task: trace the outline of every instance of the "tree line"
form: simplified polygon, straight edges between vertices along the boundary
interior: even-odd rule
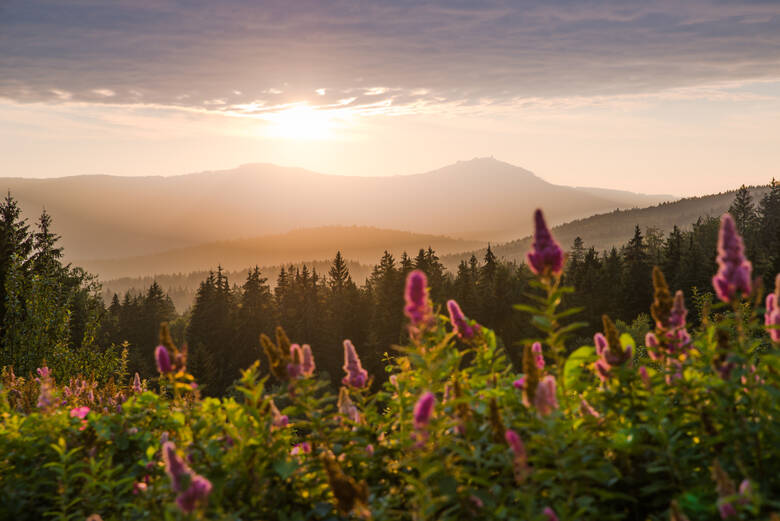
[[[489,246],[484,256],[461,261],[454,274],[446,269],[433,249],[421,249],[415,256],[384,254],[363,284],[356,284],[342,255],[338,251],[325,274],[305,265],[284,267],[274,274],[274,284],[255,266],[238,285],[221,268],[211,273],[200,283],[192,309],[178,316],[172,302],[156,281],[142,294],[114,295],[106,308],[87,275],[64,266],[63,287],[68,287],[68,345],[71,349],[104,350],[109,346],[128,345],[128,370],[149,378],[156,373],[151,363],[160,322],[169,322],[175,342],[188,345],[189,367],[207,394],[224,394],[243,368],[262,357],[258,340],[260,333],[271,335],[279,324],[295,342],[310,344],[316,352],[319,369],[336,378],[343,363],[342,341],[348,337],[358,348],[370,374],[381,375],[385,357],[393,355],[392,345],[404,342],[403,289],[407,274],[417,268],[427,273],[432,301],[441,309],[450,297],[458,301],[465,313],[496,332],[514,362],[519,363],[517,343],[534,335],[527,316],[512,309],[512,304],[527,303],[532,275],[525,264],[500,260]],[[601,327],[601,314],[637,327],[650,327],[647,311],[652,298],[651,271],[654,265],[661,266],[671,287],[682,289],[691,304],[691,319],[696,322],[701,304],[709,298],[710,280],[716,270],[713,253],[717,245],[718,216],[701,217],[688,231],[676,227],[668,234],[636,228],[633,238],[621,247],[599,252],[578,236],[570,247],[563,282],[576,287],[566,304],[585,308],[578,317],[590,325],[582,331],[583,339]],[[756,202],[744,186],[738,191],[730,210],[745,241],[749,258],[771,289],[771,275],[780,271],[780,186],[773,180],[768,193]],[[37,244],[29,231],[14,232],[27,224],[7,213],[0,213],[3,238],[13,251],[26,250],[25,239],[33,246],[23,255],[3,255],[4,292],[16,275],[19,259],[25,257],[32,267],[35,254],[46,250],[45,258],[59,258],[55,235]],[[7,352],[6,336],[13,337],[3,317],[3,353]],[[93,331],[91,343],[83,341],[86,330]],[[78,284],[64,281],[81,274]],[[11,300],[4,298],[3,314]],[[29,266],[23,273],[34,273]]]

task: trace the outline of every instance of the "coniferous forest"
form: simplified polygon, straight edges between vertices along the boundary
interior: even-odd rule
[[[599,252],[578,236],[565,256],[537,210],[533,245],[524,264],[500,261],[489,247],[482,258],[472,256],[449,273],[431,247],[397,258],[386,252],[360,286],[351,278],[346,259],[337,251],[326,273],[293,265],[271,274],[251,266],[243,280],[230,280],[220,267],[201,281],[193,307],[181,315],[156,281],[141,294],[115,295],[104,304],[96,278],[66,263],[48,212],[30,224],[10,193],[0,205],[1,338],[0,517],[11,519],[78,519],[97,514],[104,519],[188,518],[229,519],[674,519],[772,519],[780,509],[778,402],[780,269],[780,186],[776,182],[758,202],[742,186],[724,217],[705,217],[665,235],[636,228],[633,238],[621,247]],[[30,467],[42,469],[40,476],[25,475]]]

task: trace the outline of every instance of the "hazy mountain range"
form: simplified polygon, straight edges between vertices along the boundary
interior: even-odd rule
[[[337,176],[265,164],[249,164],[231,170],[162,177],[79,176],[45,179],[1,178],[0,188],[12,191],[28,217],[35,218],[44,206],[55,217],[55,230],[62,235],[67,258],[88,265],[87,259],[117,259],[147,255],[220,241],[286,233],[296,229],[329,226],[366,226],[479,241],[506,241],[529,234],[532,208],[543,207],[552,225],[619,208],[642,207],[675,198],[668,195],[646,195],[620,191],[560,186],[549,183],[526,170],[488,157],[456,163],[427,173],[386,177]],[[204,268],[220,262],[220,258],[202,258]],[[339,247],[339,237],[333,236],[332,251]]]
[[[261,240],[230,241],[140,258],[116,261],[96,261],[92,270],[112,273],[124,270],[130,271],[135,263],[142,266],[149,265],[171,266],[179,262],[184,266],[190,266],[187,256],[197,257],[201,253],[214,249],[213,255],[225,259],[232,255],[243,264],[229,273],[231,282],[240,284],[246,276],[246,269],[259,263],[272,286],[275,282],[280,266],[269,262],[265,264],[258,259],[267,258],[278,259],[285,255],[294,260],[280,263],[300,265],[304,259],[317,259],[305,261],[306,265],[324,275],[336,250],[340,249],[349,261],[349,268],[355,282],[362,283],[371,271],[371,267],[378,262],[383,250],[387,249],[397,256],[405,250],[413,257],[418,248],[430,245],[436,250],[445,266],[454,273],[459,262],[475,254],[481,259],[486,250],[482,247],[451,252],[466,245],[470,242],[433,236],[359,227],[333,227],[314,230],[303,230],[279,236],[266,237]],[[667,233],[676,225],[686,230],[701,217],[718,216],[727,211],[734,199],[735,191],[689,198],[644,208],[598,214],[566,223],[552,228],[556,239],[568,250],[576,237],[582,237],[586,247],[594,246],[598,251],[625,244],[633,235],[635,226],[639,225],[644,234],[649,228]],[[170,294],[180,312],[184,311],[192,302],[198,285],[207,275],[206,269],[186,273],[185,269],[173,269],[164,275],[120,278],[104,282],[104,295],[107,300],[115,293],[144,290],[155,278]],[[510,242],[492,244],[493,250],[500,259],[523,262],[532,240],[527,236]],[[768,187],[751,188],[752,196],[756,202],[768,191]],[[339,237],[340,243],[329,246],[330,237]],[[300,244],[300,239],[310,242],[309,246]],[[321,250],[319,256],[311,253],[317,249]],[[278,246],[280,251],[271,251]],[[216,262],[209,267],[216,268]]]

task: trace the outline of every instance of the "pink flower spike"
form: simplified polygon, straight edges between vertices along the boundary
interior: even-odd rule
[[[342,380],[342,384],[357,388],[361,388],[365,387],[368,381],[368,373],[363,367],[360,359],[354,346],[350,340],[344,340],[344,356],[345,360],[343,368],[347,375]]]
[[[534,400],[534,404],[539,413],[543,416],[546,416],[558,409],[558,405],[556,393],[556,381],[554,377],[550,375],[548,375],[541,380],[538,384]]]
[[[560,275],[563,269],[563,251],[553,238],[547,226],[540,208],[534,212],[535,233],[531,252],[527,253],[527,258],[529,267],[536,275],[545,276],[553,275],[555,276]]]
[[[422,429],[429,423],[433,410],[436,401],[435,396],[432,392],[428,391],[422,395],[415,405],[413,413],[414,413],[414,424],[416,429]]]
[[[457,335],[464,340],[471,340],[479,330],[479,326],[470,326],[459,305],[455,300],[448,300],[447,306],[451,322]]]
[[[434,318],[428,295],[428,283],[426,274],[419,270],[414,270],[408,274],[406,282],[404,297],[406,304],[404,308],[404,313],[410,320],[411,327],[417,330],[421,330],[432,324]]]
[[[711,281],[719,299],[727,303],[731,302],[740,294],[747,296],[752,290],[752,264],[745,258],[743,241],[737,231],[735,223],[732,217],[727,213],[721,217],[721,222],[718,241],[718,254],[717,259],[718,271]]]
[[[524,445],[520,437],[514,430],[508,429],[505,433],[505,438],[507,443],[514,454],[516,458],[522,459],[524,462],[526,458],[526,453]]]
[[[312,376],[315,370],[315,364],[311,348],[309,344],[304,344],[301,349],[302,355],[302,359],[301,370],[304,376],[308,377]]]
[[[547,517],[547,521],[559,521],[559,519],[553,509],[549,507],[544,507],[546,508],[543,510],[543,514]]]
[[[166,374],[172,372],[172,367],[171,363],[170,356],[167,349],[162,345],[158,345],[155,351],[155,358],[157,366],[158,371],[162,374]]]

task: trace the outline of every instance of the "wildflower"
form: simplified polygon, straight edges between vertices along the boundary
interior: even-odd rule
[[[524,389],[525,387],[525,377],[521,377],[519,378],[513,382],[513,386],[517,389]]]
[[[166,374],[172,372],[172,367],[171,363],[170,356],[167,349],[162,345],[158,345],[155,351],[155,358],[158,371],[162,374]]]
[[[645,339],[645,345],[649,350],[648,352],[651,358],[655,360],[655,356],[654,350],[660,346],[659,341],[656,335],[652,332],[647,332]]]
[[[414,417],[414,427],[419,430],[427,426],[430,420],[436,400],[435,395],[429,391],[423,394],[419,399],[416,404],[413,411]]]
[[[483,502],[480,498],[475,495],[471,494],[473,495],[470,495],[469,500],[473,503],[476,508],[481,509],[485,506]]]
[[[464,340],[471,340],[478,332],[481,326],[477,325],[471,326],[466,318],[457,302],[454,300],[448,300],[447,306],[452,324],[457,335]]]
[[[361,388],[365,387],[368,381],[368,372],[364,369],[354,346],[350,340],[344,340],[344,358],[345,360],[343,368],[347,374],[342,380],[342,384],[357,388]]]
[[[365,448],[365,449],[368,454],[368,455],[373,456],[373,455],[375,451],[373,444],[368,444]]]
[[[532,351],[535,355],[535,361],[537,367],[540,371],[544,369],[545,365],[545,361],[542,352],[542,346],[540,342],[534,342],[532,346]]]
[[[651,383],[649,375],[645,366],[640,366],[638,370],[640,377],[641,380],[644,386],[645,386],[649,391],[651,387]]]
[[[179,456],[176,451],[176,448],[173,442],[165,441],[162,447],[162,455],[165,466],[165,470],[172,482],[173,489],[178,492],[181,487],[183,477],[191,471],[184,461]]]
[[[541,210],[537,209],[534,214],[535,228],[534,239],[531,252],[527,253],[527,258],[530,269],[536,274],[544,277],[552,275],[557,277],[562,272],[563,266],[563,251],[551,234],[546,224]]]
[[[534,404],[540,414],[544,416],[548,415],[559,408],[556,395],[556,379],[552,376],[548,375],[539,382],[534,399]]]
[[[306,454],[311,453],[311,446],[309,442],[305,441],[295,445],[290,451],[290,455],[295,455]]]
[[[580,404],[580,411],[583,417],[589,416],[597,419],[600,418],[600,414],[587,402],[585,398],[582,398]]]
[[[202,476],[195,474],[191,479],[189,487],[177,497],[176,502],[180,509],[185,513],[189,513],[193,512],[200,501],[205,500],[211,491],[212,485],[210,481]]]
[[[132,494],[137,495],[146,491],[147,489],[147,484],[144,482],[135,482],[133,486]]]
[[[549,507],[544,507],[546,508],[543,510],[543,514],[547,517],[547,521],[559,521],[559,519],[553,509]]]
[[[287,364],[287,373],[290,379],[295,379],[303,377],[302,366],[302,354],[301,347],[297,344],[292,344],[290,347],[290,357],[291,361]]]
[[[735,508],[731,502],[727,501],[719,500],[717,506],[721,519],[725,520],[736,516],[737,512]]]
[[[603,334],[599,332],[594,335],[594,342],[597,355],[601,356],[606,350],[608,346],[607,341]]]
[[[629,345],[624,349],[621,344],[619,334],[614,324],[607,315],[602,315],[604,330],[604,334],[598,332],[594,336],[594,341],[596,352],[599,358],[594,365],[597,375],[603,383],[610,378],[612,368],[623,364],[630,360],[633,346]]]
[[[506,431],[505,436],[506,441],[512,451],[517,458],[526,459],[526,455],[524,446],[521,439],[517,433],[510,429]]]
[[[270,410],[272,414],[272,425],[278,428],[282,428],[286,427],[289,423],[289,419],[287,415],[283,415],[279,410],[272,399],[270,402]]]
[[[413,333],[418,333],[431,325],[434,319],[433,313],[428,294],[428,282],[425,273],[419,270],[413,270],[407,277],[404,296],[406,304],[404,308],[404,313],[410,320]]]
[[[209,480],[190,469],[177,453],[175,445],[171,442],[167,441],[163,444],[162,450],[165,466],[165,470],[171,480],[174,491],[178,493],[176,503],[183,512],[188,514],[195,510],[196,506],[207,498],[211,490],[212,486]]]
[[[75,418],[84,419],[90,411],[89,407],[84,406],[82,407],[77,407],[70,410],[70,417]]]
[[[142,386],[140,376],[138,372],[137,371],[134,375],[133,384],[132,386],[133,392],[137,393],[141,393],[143,389],[142,390]]]
[[[752,271],[752,264],[745,258],[743,241],[738,233],[733,218],[727,213],[722,215],[718,241],[718,271],[712,280],[713,286],[719,299],[724,302],[730,302],[740,293],[746,296],[752,291],[751,275]]]
[[[301,349],[302,359],[301,365],[301,369],[303,376],[308,377],[312,376],[315,370],[315,364],[311,348],[309,344],[304,344]]]
[[[510,429],[505,431],[505,439],[513,454],[513,462],[515,478],[518,483],[521,483],[525,480],[529,473],[529,468],[527,462],[527,457],[524,445],[519,435],[514,431]]]
[[[771,340],[774,342],[780,343],[780,274],[778,274],[775,283],[775,292],[766,296],[765,325],[768,327]]]

